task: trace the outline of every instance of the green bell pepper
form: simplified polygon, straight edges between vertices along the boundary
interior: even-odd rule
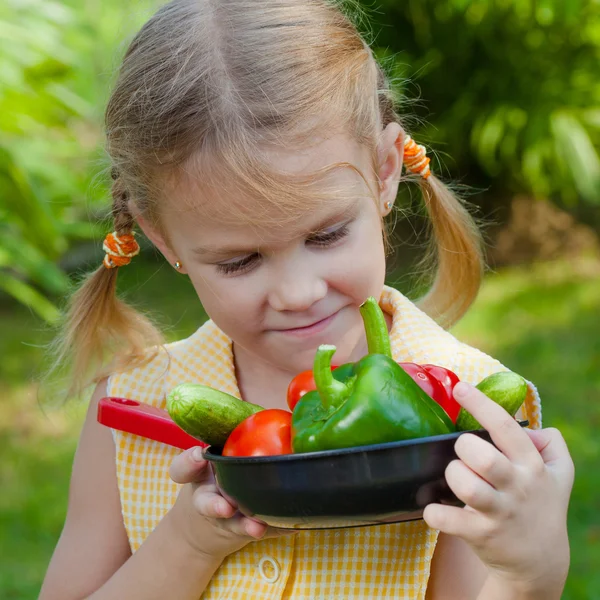
[[[294,410],[292,420],[292,447],[294,452],[308,452],[382,443],[444,434],[455,431],[454,425],[444,410],[417,385],[411,377],[393,360],[385,318],[376,300],[370,297],[360,308],[365,327],[369,354],[354,364],[344,365],[331,374],[331,359],[336,350],[335,346],[327,345],[320,346],[315,357],[313,373],[317,389],[306,394],[300,399]]]

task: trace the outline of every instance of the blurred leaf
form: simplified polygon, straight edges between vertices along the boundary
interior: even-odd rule
[[[582,197],[591,203],[600,204],[600,159],[585,128],[577,118],[571,114],[561,112],[554,115],[552,119],[552,129],[556,140],[557,152],[569,167],[574,179],[574,184]]]
[[[38,245],[43,252],[52,257],[57,257],[66,248],[66,242],[58,230],[51,212],[49,203],[45,199],[41,188],[36,189],[27,172],[13,160],[8,150],[0,146],[0,201],[12,216],[13,220],[17,223],[23,237]]]
[[[59,225],[62,233],[72,240],[102,240],[106,234],[107,228],[106,222],[101,221],[92,221],[88,222],[83,221],[79,222],[65,223]]]
[[[0,229],[0,267],[10,267],[26,276],[41,287],[48,293],[54,295],[65,294],[69,287],[69,279],[56,265],[49,260],[37,249],[8,231]]]
[[[592,109],[583,111],[582,116],[585,122],[594,127],[600,128],[600,108]]]
[[[57,100],[75,114],[81,117],[88,118],[92,116],[92,107],[83,99],[65,86],[57,83],[51,83],[46,86],[46,90]]]
[[[4,272],[0,278],[0,288],[26,306],[33,310],[45,321],[49,323],[55,323],[60,316],[60,312],[58,308],[32,287],[9,273]]]
[[[482,126],[474,130],[474,136],[477,149],[477,153],[481,161],[490,173],[497,172],[499,164],[498,161],[498,150],[505,133],[506,125],[504,117],[505,113],[504,107],[500,107],[492,114],[483,120]]]

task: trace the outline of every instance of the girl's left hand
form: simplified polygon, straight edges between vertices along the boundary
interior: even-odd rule
[[[569,499],[574,477],[574,466],[564,439],[557,429],[530,430],[523,428],[502,408],[474,387],[461,382],[454,387],[454,396],[489,432],[496,447],[472,434],[463,434],[457,440],[455,448],[458,458],[447,466],[446,481],[455,494],[466,506],[462,508],[431,503],[425,508],[424,519],[430,527],[464,539],[489,569],[492,577],[521,588],[532,589],[564,585],[569,565],[569,548],[566,520]]]

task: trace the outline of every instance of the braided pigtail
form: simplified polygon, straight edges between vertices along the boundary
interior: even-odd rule
[[[96,382],[113,370],[128,368],[149,358],[148,347],[155,348],[163,342],[162,337],[157,328],[144,316],[116,297],[116,289],[118,269],[127,264],[140,251],[133,235],[134,220],[129,209],[129,195],[117,171],[113,169],[111,175],[113,180],[112,189],[113,202],[112,209],[114,232],[107,236],[103,247],[106,253],[103,263],[99,268],[87,276],[80,288],[71,296],[60,334],[54,342],[53,355],[54,372],[64,363],[72,364],[72,372],[69,377],[70,385],[67,391],[67,397],[78,396],[89,383]]]

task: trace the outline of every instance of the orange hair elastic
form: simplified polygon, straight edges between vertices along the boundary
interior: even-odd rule
[[[115,231],[107,235],[103,243],[103,248],[105,255],[103,263],[106,268],[110,269],[127,265],[131,262],[131,258],[140,253],[140,247],[136,241],[133,233],[120,235],[119,237]]]
[[[416,144],[414,140],[407,134],[404,139],[404,165],[407,170],[426,179],[431,175],[430,166],[429,168],[430,159],[426,155],[426,150],[424,146]]]

